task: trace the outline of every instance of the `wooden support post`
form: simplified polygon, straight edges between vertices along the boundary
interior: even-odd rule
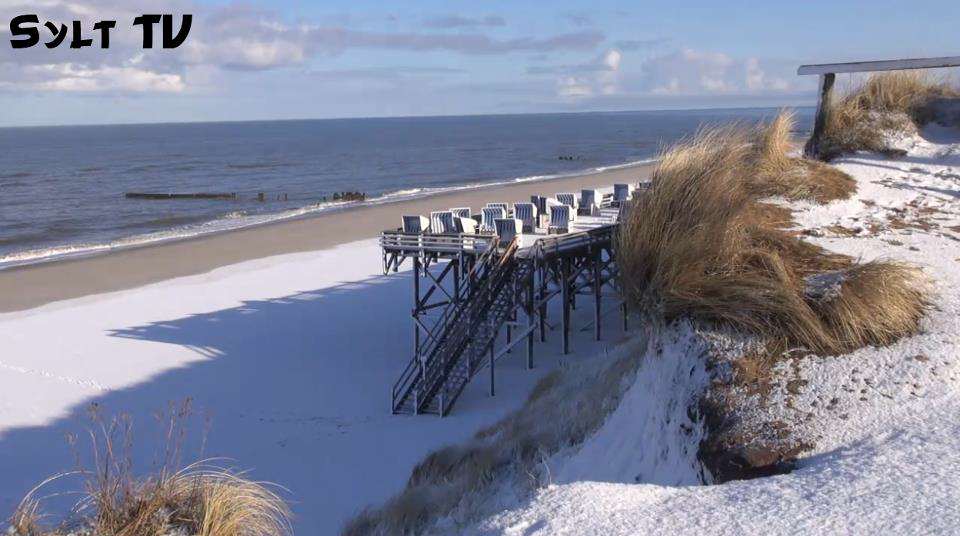
[[[826,127],[829,112],[831,95],[836,76],[836,73],[826,73],[819,76],[821,86],[819,95],[814,127],[812,134],[810,138],[805,145],[804,149],[804,153],[807,157],[820,159],[822,157],[820,145],[823,134]]]
[[[571,284],[569,280],[570,268],[570,261],[568,257],[561,260],[561,280],[562,316],[562,347],[563,354],[569,354],[569,349],[570,316],[571,306]]]
[[[512,339],[512,327],[510,322],[515,320],[514,311],[511,311],[507,316],[507,320],[505,328],[506,333],[506,337],[507,353],[512,353],[512,348],[510,348],[510,344]]]
[[[414,324],[415,332],[415,355],[420,356],[420,330],[419,323],[415,321],[419,318],[420,310],[420,275],[421,265],[419,257],[414,257],[413,260],[414,295],[414,304],[413,315],[415,320]]]
[[[602,314],[601,310],[602,290],[601,251],[599,246],[593,248],[592,263],[593,261],[593,289],[595,296],[594,318],[595,324],[595,341],[601,340],[601,322]]]
[[[456,263],[453,269],[453,287],[454,285],[453,294],[453,299],[454,303],[459,303],[460,295],[460,277],[462,262],[462,255],[461,255],[451,261],[452,263]]]
[[[574,290],[570,295],[570,307],[572,310],[576,310],[576,300],[577,292]],[[567,275],[564,279],[569,278],[571,272],[578,272],[578,267],[575,261],[570,261],[573,267],[573,270],[570,270],[568,265]],[[573,282],[569,282],[571,286],[575,285],[576,279],[575,277]]]
[[[492,341],[490,345],[489,360],[489,364],[490,376],[489,395],[494,398],[495,395],[494,365],[495,364],[494,353],[494,344]]]
[[[534,369],[533,360],[533,352],[534,338],[533,325],[534,309],[533,305],[534,301],[534,290],[535,278],[534,271],[531,271],[528,281],[525,284],[525,309],[527,317],[527,322],[528,326],[526,346],[527,368]]]
[[[546,297],[548,285],[548,272],[542,259],[538,261],[540,265],[539,270],[540,283],[539,288],[539,324],[540,342],[546,342],[546,332],[547,324],[546,320],[547,316],[547,310]]]

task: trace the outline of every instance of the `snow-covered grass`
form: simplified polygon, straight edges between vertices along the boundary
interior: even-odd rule
[[[827,204],[791,203],[798,226],[810,241],[838,253],[867,261],[882,259],[918,264],[934,282],[932,307],[921,321],[919,332],[883,347],[868,346],[843,355],[815,356],[799,351],[771,366],[766,389],[743,393],[738,417],[792,435],[792,440],[809,445],[790,474],[705,486],[640,479],[638,483],[609,482],[603,475],[609,459],[616,464],[626,450],[613,445],[631,433],[615,411],[605,425],[571,458],[590,457],[577,465],[594,468],[542,488],[533,498],[516,501],[513,506],[465,529],[464,534],[919,534],[945,534],[960,531],[960,484],[953,475],[960,462],[960,256],[960,131],[934,127],[923,130],[923,136],[899,140],[908,155],[900,160],[859,153],[834,162],[858,181],[856,196]],[[653,435],[651,443],[631,451],[640,460],[646,447],[676,452],[697,447],[688,437]],[[636,396],[634,389],[652,380],[641,368],[624,401]],[[648,399],[648,411],[667,407],[670,398]],[[587,448],[595,438],[606,437],[610,448]],[[748,343],[730,354],[747,352]]]
[[[945,99],[955,100],[960,97],[960,90],[955,83],[935,78],[926,71],[896,71],[873,74],[859,84],[847,89],[846,93],[831,101],[828,111],[828,119],[820,145],[820,156],[828,160],[844,154],[859,151],[871,151],[883,153],[898,152],[888,139],[891,133],[904,132],[912,134],[943,112],[939,109]]]
[[[641,340],[633,340],[601,358],[556,370],[538,383],[523,406],[493,426],[479,430],[469,442],[445,447],[430,454],[413,470],[406,488],[382,507],[366,511],[349,522],[344,529],[345,535],[388,534],[412,534],[436,530],[442,533],[476,518],[500,503],[499,492],[508,485],[513,487],[512,493],[527,493],[553,477],[544,470],[546,460],[564,449],[579,445],[599,428],[608,414],[619,405],[622,394],[630,385],[640,362]]]
[[[489,398],[483,380],[469,385],[450,418],[393,416],[390,412],[389,388],[410,357],[414,337],[409,315],[413,297],[409,272],[381,276],[381,254],[376,240],[364,240],[328,250],[272,257],[126,291],[62,302],[27,311],[0,314],[0,517],[11,514],[25,493],[46,477],[76,468],[75,451],[89,450],[70,446],[68,433],[84,441],[89,404],[96,403],[105,415],[127,414],[134,421],[134,471],[139,477],[155,471],[157,446],[165,444],[165,434],[154,416],[171,402],[192,398],[193,411],[183,461],[224,457],[226,465],[249,469],[248,478],[283,485],[282,497],[290,502],[296,534],[330,534],[367,505],[379,504],[403,489],[413,467],[430,451],[465,440],[520,406],[539,379],[560,364],[589,358],[623,336],[613,321],[602,343],[592,343],[590,333],[574,331],[572,355],[561,356],[559,336],[535,347],[535,369],[527,372],[519,351],[509,355],[497,366],[497,397]],[[55,513],[69,507],[75,497],[51,498],[46,510]],[[47,489],[48,493],[78,489],[77,481],[63,478]],[[579,326],[590,316],[589,308],[579,308]]]

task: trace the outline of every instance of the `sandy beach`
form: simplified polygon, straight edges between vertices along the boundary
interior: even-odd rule
[[[577,191],[581,188],[603,187],[618,182],[634,182],[649,175],[652,165],[646,164],[583,175],[450,192],[409,200],[355,208],[298,219],[283,221],[187,239],[121,250],[93,256],[60,260],[0,270],[0,312],[19,311],[58,301],[131,288],[172,278],[198,274],[240,262],[282,254],[317,250],[378,235],[380,231],[398,226],[402,214],[426,214],[430,211],[455,206],[470,206],[476,211],[488,201],[525,201],[533,194],[552,195],[557,192]]]

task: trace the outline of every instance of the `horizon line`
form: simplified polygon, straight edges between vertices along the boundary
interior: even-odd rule
[[[593,110],[571,111],[538,112],[447,114],[364,116],[316,117],[290,118],[202,120],[192,121],[152,121],[130,122],[84,123],[17,125],[0,125],[0,130],[15,129],[126,126],[142,126],[251,123],[312,121],[333,121],[356,120],[455,118],[550,115],[610,114],[648,112],[674,112],[720,110],[780,109],[789,108],[816,108],[813,104],[799,105],[728,106],[709,106],[682,108],[645,108],[625,110]]]

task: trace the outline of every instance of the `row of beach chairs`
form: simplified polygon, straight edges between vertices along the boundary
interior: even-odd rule
[[[418,215],[403,216],[402,232],[417,234],[474,234],[478,232],[495,234],[502,240],[510,240],[518,234],[534,232],[537,228],[546,226],[548,234],[563,233],[568,231],[572,222],[576,221],[578,215],[596,216],[603,207],[618,207],[629,200],[633,188],[627,184],[615,184],[613,193],[598,199],[596,190],[583,189],[578,197],[575,193],[559,193],[553,198],[541,196],[531,196],[531,202],[514,203],[511,215],[508,203],[487,203],[479,215],[472,215],[469,207],[458,207],[443,211],[432,211],[429,218]]]

